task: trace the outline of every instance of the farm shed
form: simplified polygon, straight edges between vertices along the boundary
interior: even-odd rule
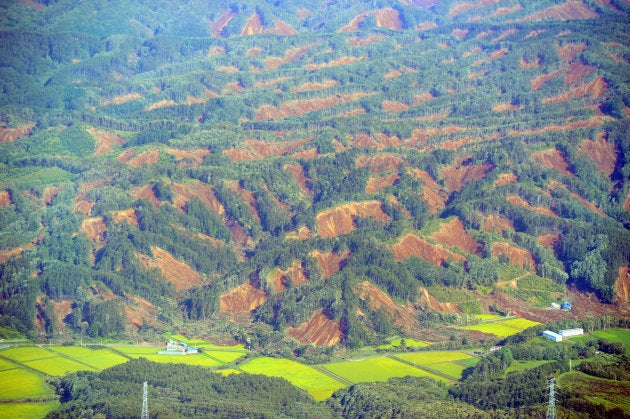
[[[573,328],[571,329],[567,329],[561,330],[560,329],[558,333],[564,338],[564,337],[568,337],[581,335],[585,334],[582,328]]]
[[[561,335],[552,331],[548,330],[544,331],[543,330],[542,336],[546,338],[555,342],[559,342],[563,339]]]

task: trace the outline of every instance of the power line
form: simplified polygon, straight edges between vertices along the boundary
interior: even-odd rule
[[[555,379],[551,378],[549,382],[549,401],[547,413],[547,419],[556,419],[555,398]]]
[[[148,408],[148,385],[146,381],[145,380],[143,387],[143,403],[142,408],[141,419],[149,419]]]

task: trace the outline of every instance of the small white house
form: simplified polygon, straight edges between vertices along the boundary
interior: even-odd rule
[[[562,335],[559,334],[549,330],[545,330],[547,331],[543,331],[542,336],[554,342],[561,342],[563,339]]]
[[[582,328],[573,328],[571,329],[567,329],[561,330],[560,329],[558,333],[563,337],[568,337],[581,335],[585,334]]]

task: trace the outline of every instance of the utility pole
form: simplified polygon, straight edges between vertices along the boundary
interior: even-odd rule
[[[148,408],[148,385],[146,381],[145,380],[143,387],[143,403],[142,408],[141,419],[149,419]]]
[[[555,379],[551,378],[549,382],[549,401],[547,413],[547,419],[556,419],[555,398]]]

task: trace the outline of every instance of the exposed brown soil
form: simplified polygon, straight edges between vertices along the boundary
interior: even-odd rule
[[[348,38],[347,41],[349,45],[353,47],[362,46],[367,46],[377,42],[379,42],[385,39],[385,35],[379,34],[373,34],[368,37],[364,38],[356,37]]]
[[[277,89],[278,84],[283,81],[289,80],[292,78],[285,77],[281,77],[283,78],[279,78],[268,80],[262,81],[258,81],[255,83],[255,87],[258,88],[265,88],[276,87]],[[267,60],[275,59],[279,60],[279,64],[277,65],[281,65],[282,61],[280,58],[276,57],[269,57],[269,59]]]
[[[246,52],[245,56],[248,57],[252,57],[260,55],[263,51],[263,49],[259,47],[252,47]]]
[[[292,92],[300,92],[320,90],[324,90],[338,85],[337,81],[332,79],[328,79],[321,82],[308,82],[301,85],[292,89]]]
[[[537,239],[538,243],[548,248],[553,249],[554,249],[557,243],[559,243],[561,236],[559,233],[549,233],[551,234],[542,235],[537,237]]]
[[[310,184],[310,179],[306,175],[303,167],[299,164],[285,164],[284,168],[294,179],[304,194],[310,195],[311,191]]]
[[[586,50],[587,46],[585,43],[581,43],[577,44],[573,43],[568,43],[564,45],[558,45],[557,50],[562,60],[566,62],[570,62],[574,60],[577,55]]]
[[[8,191],[0,191],[0,207],[4,207],[8,206],[12,204],[11,193]]]
[[[285,235],[285,239],[292,240],[305,240],[313,237],[310,230],[307,226],[303,225],[298,228],[299,229],[288,231]]]
[[[541,214],[556,217],[558,216],[548,208],[540,207],[535,207],[518,195],[510,195],[506,197],[506,201],[514,205],[520,206],[524,208]]]
[[[237,14],[233,12],[230,11],[226,12],[214,22],[210,22],[210,27],[212,36],[217,37],[221,37],[222,33],[225,28],[233,18],[237,16]]]
[[[18,247],[14,249],[9,250],[0,252],[0,264],[5,262],[12,258],[20,255],[23,251],[33,249],[37,244],[41,243],[45,236],[39,235],[34,241],[23,246]]]
[[[536,129],[530,129],[519,131],[513,130],[509,132],[509,136],[540,134],[562,131],[569,131],[591,127],[597,127],[612,119],[611,117],[607,116],[598,115],[587,120],[571,122],[564,125],[552,125]]]
[[[481,246],[465,229],[460,219],[456,217],[449,221],[441,224],[439,230],[433,233],[430,237],[438,242],[450,247],[455,247],[469,254],[479,254]]]
[[[273,142],[275,143],[259,140],[247,140],[237,148],[224,150],[223,155],[230,158],[233,162],[240,161],[262,160],[263,159],[270,156],[280,156],[290,154],[300,149],[311,140],[304,139],[306,140],[300,140],[284,142]]]
[[[220,216],[224,214],[225,210],[222,204],[218,200],[214,194],[213,189],[208,185],[202,182],[188,182],[184,184],[174,183],[170,186],[174,195],[173,200],[174,205],[183,210],[187,204],[191,201],[193,197],[197,198],[216,214]]]
[[[514,227],[511,221],[499,215],[493,214],[486,215],[480,214],[483,219],[483,224],[482,222],[481,228],[486,231],[500,233],[507,230],[510,231],[515,231]]]
[[[623,207],[625,211],[630,212],[630,193],[629,193],[624,202],[624,206]]]
[[[317,43],[312,43],[314,44],[310,44],[289,49],[285,51],[284,57],[277,57],[273,56],[265,58],[265,69],[278,69],[283,65],[289,63],[295,62],[301,58],[311,50]]]
[[[157,109],[176,106],[179,104],[173,100],[166,100],[166,99],[151,104],[145,107],[145,111],[149,112]]]
[[[376,10],[374,13],[377,27],[398,31],[402,31],[402,25],[398,11],[392,8],[383,8],[385,9]]]
[[[141,99],[143,96],[138,93],[131,93],[129,94],[117,96],[111,99],[103,101],[102,105],[105,106],[112,104],[122,104],[135,100]]]
[[[257,13],[253,13],[248,19],[241,32],[241,35],[244,36],[262,34],[264,31],[264,29],[260,15]]]
[[[603,77],[599,77],[588,83],[577,86],[561,94],[553,97],[544,98],[541,103],[556,103],[565,102],[574,99],[590,95],[592,99],[601,98],[608,89],[608,85]]]
[[[512,172],[508,172],[510,173],[503,173],[499,175],[497,180],[495,181],[493,185],[496,186],[503,186],[509,184],[516,183],[518,180],[517,176]]]
[[[337,116],[346,118],[350,118],[356,116],[361,115],[366,113],[366,110],[363,108],[356,108],[358,109],[354,109],[338,114]]]
[[[124,145],[125,141],[117,135],[111,132],[104,130],[91,127],[86,130],[95,140],[96,144],[94,155],[102,155],[110,152],[115,145]]]
[[[158,324],[157,317],[157,310],[153,304],[142,298],[124,293],[124,295],[126,300],[125,311],[127,322],[129,324],[136,329],[140,328],[146,324]]]
[[[42,203],[46,205],[51,205],[52,201],[58,194],[61,191],[66,187],[64,186],[48,186],[43,190],[42,195]]]
[[[540,65],[540,60],[541,59],[537,58],[533,61],[529,62],[526,61],[524,57],[522,57],[520,63],[520,67],[523,68],[538,68]]]
[[[207,57],[212,57],[224,54],[226,53],[226,49],[224,47],[218,46],[214,46],[210,48],[207,54]]]
[[[403,260],[413,256],[419,257],[430,263],[440,266],[446,265],[447,263],[460,261],[462,262],[466,261],[466,258],[449,250],[438,244],[434,244],[427,241],[414,234],[410,233],[401,238],[398,243],[391,246],[393,252],[396,259]]]
[[[483,51],[480,47],[475,47],[470,50],[463,53],[462,57],[464,57],[465,58],[475,54],[479,53]]]
[[[138,187],[132,190],[132,193],[135,199],[141,199],[145,200],[149,202],[156,208],[160,207],[160,202],[156,196],[151,184],[140,187]]]
[[[439,184],[426,172],[419,169],[413,168],[410,172],[411,175],[416,178],[420,178],[423,182],[423,196],[429,207],[429,214],[436,214],[440,211],[445,208],[445,203],[448,197],[446,193],[441,188]]]
[[[355,17],[347,24],[341,27],[338,31],[338,32],[343,33],[353,32],[358,30],[360,26],[365,20],[369,15],[369,13],[364,13]]]
[[[474,79],[483,77],[488,73],[485,71],[478,71],[480,72],[476,72],[470,73],[468,75],[468,79]]]
[[[217,68],[217,72],[218,71],[226,73],[239,73],[240,71],[237,67],[233,66],[220,66]]]
[[[368,93],[355,92],[348,94],[340,94],[323,98],[317,98],[298,100],[290,100],[281,104],[278,108],[271,105],[262,105],[256,112],[255,120],[259,121],[281,119],[294,116],[301,116],[316,111],[324,109],[340,104],[357,100],[368,95]]]
[[[538,162],[541,166],[552,169],[556,170],[565,175],[573,175],[569,170],[569,165],[567,161],[562,152],[556,149],[548,149],[546,150],[536,151],[531,154],[531,157]]]
[[[398,170],[403,162],[403,160],[399,155],[383,153],[384,154],[378,154],[374,156],[359,156],[356,161],[355,164],[357,168],[365,167],[369,168],[370,173],[383,173]]]
[[[38,11],[42,11],[46,10],[46,6],[42,4],[36,2],[32,0],[20,0],[24,3],[38,10]]]
[[[386,188],[395,184],[400,178],[400,174],[396,172],[397,173],[393,173],[381,175],[376,175],[369,178],[366,186],[365,190],[367,194],[373,194],[378,192]]]
[[[627,305],[630,301],[630,266],[624,266],[619,269],[619,274],[615,284],[616,296],[616,301],[623,304]]]
[[[475,181],[483,179],[493,166],[491,163],[485,163],[481,165],[468,164],[466,159],[449,166],[443,168],[440,174],[441,179],[443,179],[445,185],[450,192],[460,192],[464,185],[471,181]]]
[[[157,164],[159,157],[159,150],[153,148],[145,151],[138,155],[134,157],[136,150],[132,149],[126,150],[120,154],[117,158],[119,161],[125,163],[131,167],[136,168],[144,165],[153,164]]]
[[[356,285],[355,290],[360,299],[367,303],[369,309],[375,312],[382,307],[392,316],[395,325],[400,326],[406,329],[413,327],[416,322],[416,313],[413,307],[402,305],[392,300],[390,296],[368,281],[365,281]]]
[[[139,224],[134,209],[130,208],[130,209],[125,210],[111,211],[111,215],[114,222],[117,223],[127,222],[128,224],[137,226]]]
[[[429,101],[430,100],[434,99],[434,96],[430,93],[422,93],[420,94],[415,96],[414,99],[413,105],[416,106],[423,104]]]
[[[352,64],[365,58],[361,58],[352,56],[346,56],[323,63],[319,64],[309,64],[305,66],[305,70],[319,70],[334,67],[342,66]]]
[[[51,300],[50,303],[52,304],[54,317],[53,321],[54,323],[54,330],[61,331],[65,327],[64,323],[64,319],[73,311],[72,308],[73,301],[68,300],[56,301]]]
[[[453,18],[462,13],[481,8],[498,3],[500,0],[479,0],[473,3],[471,2],[465,2],[457,4],[449,10],[449,17]]]
[[[501,7],[497,8],[493,16],[500,16],[514,13],[520,10],[522,10],[522,5],[518,4],[512,7]]]
[[[457,28],[459,29],[453,29],[452,35],[461,40],[464,40],[469,32],[469,31],[467,28],[466,30]]]
[[[450,302],[441,302],[431,295],[425,287],[419,287],[420,298],[418,300],[417,305],[425,309],[427,309],[440,312],[455,313],[459,312],[459,308],[457,304]]]
[[[384,111],[389,112],[401,112],[409,110],[409,105],[406,104],[401,102],[391,101],[386,100],[382,102],[381,106]]]
[[[238,181],[231,181],[227,183],[228,188],[239,195],[247,204],[252,214],[256,220],[261,221],[257,210],[257,204],[255,200],[254,196],[252,192],[241,187]]]
[[[296,286],[304,284],[309,281],[305,275],[302,263],[298,260],[294,260],[293,264],[285,270],[277,268],[269,275],[268,279],[273,290],[273,294],[277,294],[286,290],[290,286]]]
[[[556,77],[561,74],[564,70],[560,69],[550,73],[544,74],[537,76],[530,82],[530,86],[532,91],[541,90],[542,86]]]
[[[512,29],[503,32],[493,39],[492,40],[493,43],[496,43],[518,32],[516,29]],[[493,54],[492,60],[494,60],[503,56],[510,50],[504,49],[501,50],[495,51]]]
[[[519,110],[523,108],[522,106],[514,105],[510,103],[500,103],[492,107],[494,112],[501,113],[501,112],[514,111]]]
[[[609,51],[604,52],[609,56],[615,61],[622,64],[630,64],[626,60],[617,54],[614,53]]]
[[[423,22],[419,24],[418,25],[416,29],[419,31],[424,31],[433,29],[438,27],[438,25],[434,22],[426,21],[428,22]]]
[[[349,142],[353,144],[356,148],[366,148],[375,147],[378,151],[384,148],[393,147],[399,147],[403,145],[402,141],[396,136],[388,136],[382,133],[371,136],[366,133],[360,133],[353,137],[349,135],[348,138]]]
[[[354,218],[366,218],[371,217],[380,222],[390,221],[390,217],[383,211],[381,202],[377,201],[363,201],[361,202],[352,202],[322,211],[317,215],[316,219],[319,236],[323,238],[332,238],[349,233],[356,229]]]
[[[23,138],[29,135],[31,131],[35,128],[36,124],[32,123],[26,124],[16,128],[7,128],[5,122],[0,122],[0,143],[13,142],[21,138]]]
[[[310,10],[305,8],[301,8],[297,10],[297,15],[299,19],[305,19],[309,17],[313,12]]]
[[[329,278],[341,269],[348,258],[351,250],[347,249],[341,254],[333,252],[328,252],[324,253],[316,250],[311,252],[310,256],[317,260],[323,273],[322,277],[325,279]]]
[[[492,257],[499,257],[501,254],[507,257],[511,265],[515,265],[525,269],[533,269],[536,265],[532,256],[527,250],[506,242],[498,242],[492,244]]]
[[[317,346],[333,346],[340,342],[343,335],[342,334],[339,323],[328,318],[321,309],[313,314],[309,321],[304,323],[297,327],[288,327],[288,334],[289,336],[304,344],[311,344]]]
[[[258,307],[267,300],[267,294],[262,290],[253,286],[249,283],[246,283],[220,297],[220,312],[223,314],[237,314],[250,312]]]
[[[91,215],[91,210],[95,204],[95,202],[91,202],[84,199],[78,199],[78,196],[76,200],[75,199],[74,210],[76,212],[80,212],[87,216]]]
[[[90,218],[85,218],[82,222],[81,231],[85,232],[88,237],[97,247],[101,247],[104,243],[105,236],[104,235],[107,229],[102,217],[92,217]]]
[[[180,162],[180,166],[187,166],[198,167],[203,161],[204,157],[211,154],[209,150],[207,149],[184,150],[173,148],[167,148],[166,152],[174,156],[177,161]]]
[[[576,85],[581,81],[588,75],[592,73],[597,70],[595,67],[591,66],[585,64],[580,61],[572,62],[567,69],[565,77],[565,85]],[[579,83],[580,84],[584,83]]]
[[[591,211],[603,217],[607,218],[608,216],[604,213],[592,203],[588,201],[579,195],[572,191],[565,185],[556,181],[557,180],[551,180],[549,183],[549,188],[552,190],[557,187],[560,187],[566,190],[585,207]]]
[[[582,19],[591,19],[599,17],[598,14],[580,1],[569,0],[561,5],[553,6],[518,20],[519,22],[526,21],[539,21],[547,19],[567,20]]]
[[[276,35],[287,36],[291,36],[300,33],[290,25],[283,21],[278,19],[274,19],[274,23],[275,27],[268,31]]]
[[[158,269],[166,281],[172,284],[176,291],[186,290],[198,285],[201,283],[201,276],[187,264],[178,260],[168,252],[156,246],[152,246],[151,249],[153,256],[149,256],[136,252],[136,256],[148,269]]]

